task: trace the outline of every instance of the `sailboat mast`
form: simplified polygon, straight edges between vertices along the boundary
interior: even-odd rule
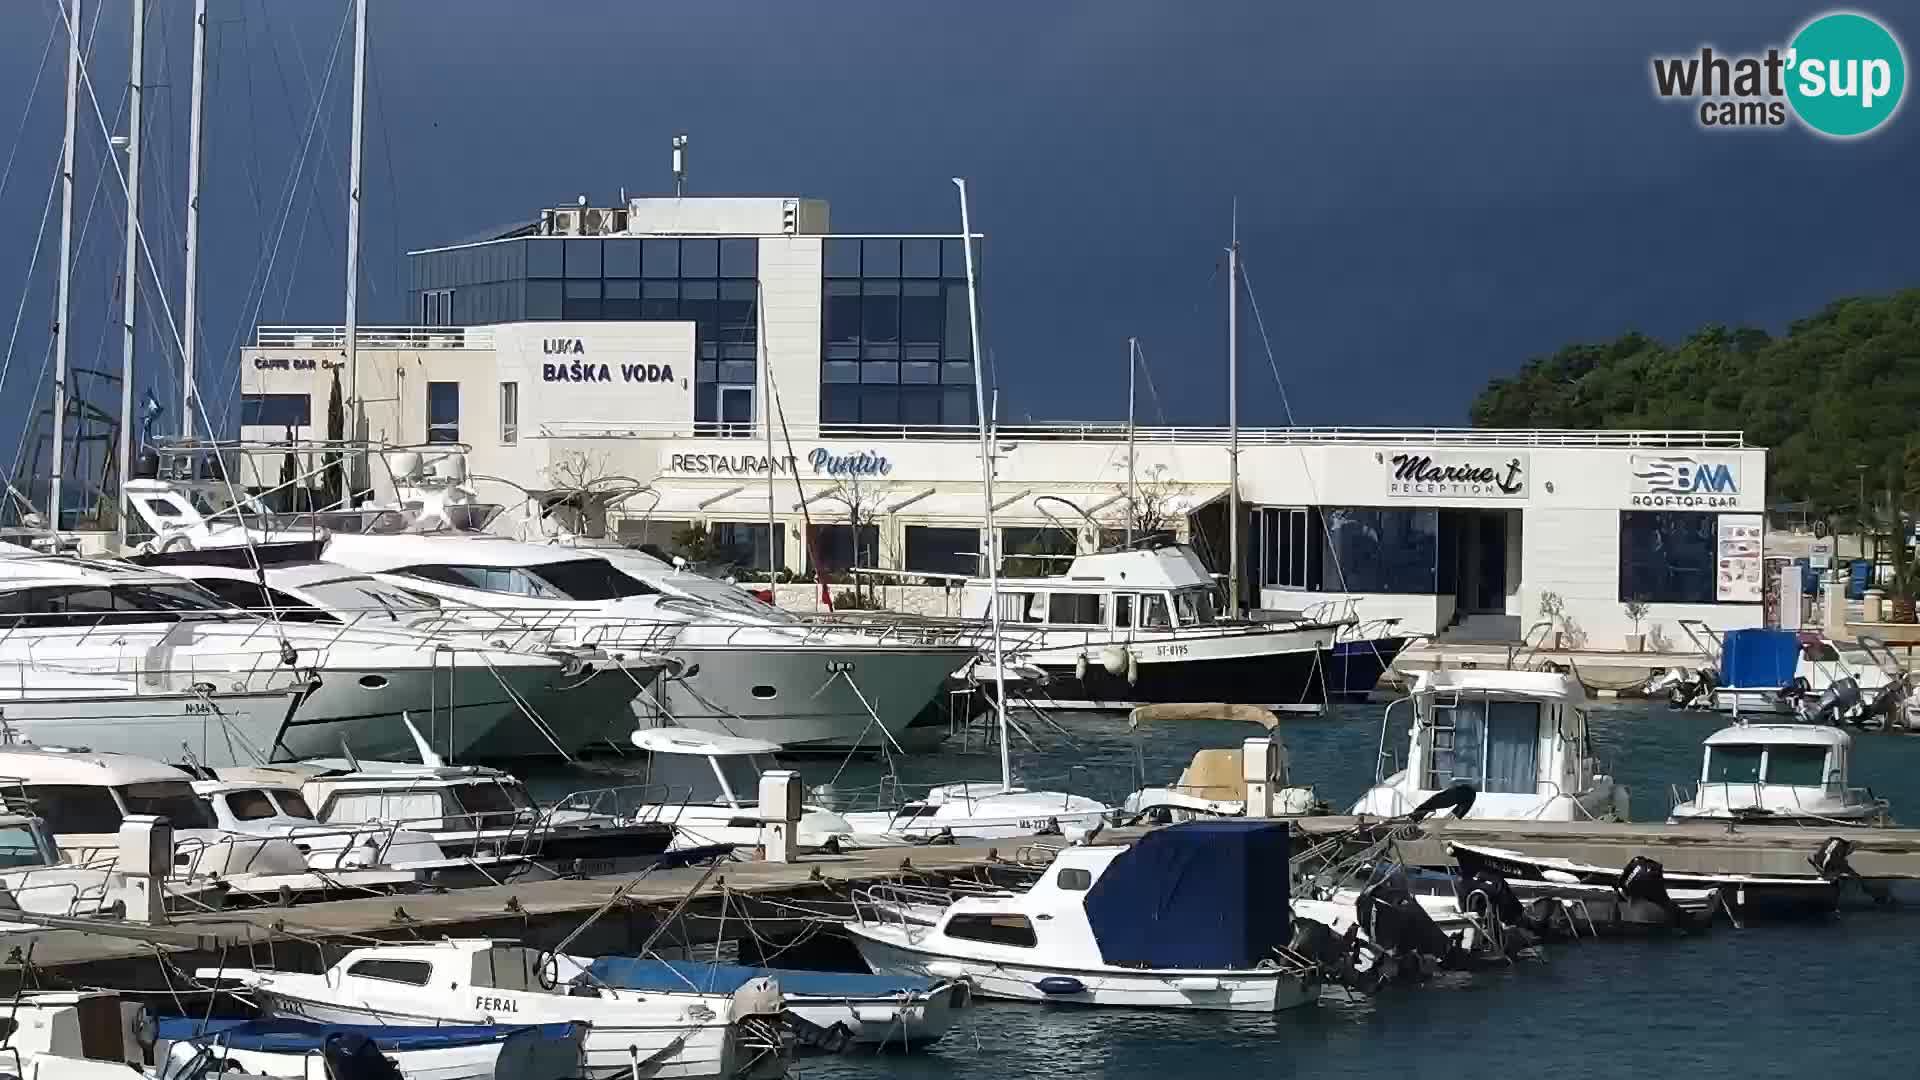
[[[1006,691],[999,588],[999,539],[994,523],[994,469],[991,428],[986,404],[977,294],[977,282],[965,178],[955,177],[953,181],[959,191],[963,246],[966,266],[977,425],[980,443],[983,489],[985,557],[989,588],[989,616],[995,684],[995,706],[1000,748],[1001,781],[1003,790],[1012,788],[1009,729],[1006,713]]]
[[[343,330],[349,406],[348,440],[359,439],[364,419],[362,396],[358,389],[357,326],[357,309],[359,278],[363,123],[365,99],[367,26],[367,0],[355,0],[355,31],[348,214],[347,223],[346,310]],[[351,481],[342,485],[347,505],[351,505]]]
[[[125,176],[127,204],[124,264],[122,278],[123,308],[123,348],[119,424],[118,469],[119,485],[116,533],[119,548],[124,549],[127,542],[127,519],[131,508],[126,486],[131,477],[133,439],[133,386],[135,377],[136,317],[139,270],[138,262],[141,136],[143,104],[145,0],[132,0],[132,25],[127,153],[129,161]]]
[[[1228,307],[1229,447],[1228,537],[1229,549],[1229,615],[1238,616],[1240,612],[1241,578],[1240,519],[1241,513],[1238,477],[1238,333],[1238,277],[1237,198],[1234,205],[1231,241],[1228,253],[1229,303]]]
[[[756,296],[756,316],[760,323],[756,336],[761,360],[759,403],[765,442],[766,460],[768,542],[768,595],[777,605],[778,595],[778,561],[776,557],[776,543],[782,537],[775,513],[775,469],[772,392],[772,376],[765,323],[764,294],[761,289]]]
[[[1139,509],[1136,486],[1135,426],[1135,388],[1137,369],[1137,336],[1128,339],[1129,353],[1128,407],[1127,418],[1127,512],[1125,538],[1128,548],[1133,546],[1135,522]]]
[[[185,230],[185,250],[186,272],[184,288],[182,359],[183,372],[180,420],[180,433],[183,438],[192,438],[194,430],[193,422],[196,370],[198,261],[204,74],[207,31],[207,0],[195,0],[189,129],[189,172]]]
[[[67,409],[66,379],[70,320],[70,289],[72,233],[73,229],[77,100],[81,58],[81,0],[70,0],[68,18],[69,41],[62,173],[62,212],[59,251],[55,345],[55,367],[52,398],[50,527],[56,531],[60,528],[63,502],[63,477],[65,469],[65,416]]]

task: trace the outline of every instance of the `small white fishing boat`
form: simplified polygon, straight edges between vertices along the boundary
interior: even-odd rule
[[[1249,774],[1243,747],[1198,750],[1172,786],[1141,787],[1127,797],[1121,808],[1124,815],[1143,815],[1160,824],[1209,817],[1246,816]],[[1256,706],[1218,703],[1148,705],[1135,708],[1129,713],[1129,727],[1135,737],[1136,775],[1143,783],[1146,774],[1145,751],[1139,730],[1148,723],[1191,721],[1237,721],[1255,723],[1267,732],[1270,759],[1253,763],[1258,769],[1252,775],[1268,784],[1271,813],[1261,816],[1294,816],[1312,813],[1319,804],[1313,788],[1291,785],[1287,752],[1275,731],[1279,720],[1273,711]]]
[[[412,1025],[579,1022],[593,1025],[585,1040],[585,1076],[596,1078],[640,1076],[680,1080],[759,1078],[784,1075],[787,1061],[776,1022],[783,1006],[779,985],[772,979],[753,980],[726,994],[630,992],[596,984],[563,982],[551,956],[514,944],[484,939],[459,939],[420,944],[380,946],[352,950],[322,975],[263,970],[201,969],[195,975],[205,983],[236,983],[249,988],[265,1015],[331,1024]]]
[[[465,860],[448,859],[428,833],[378,823],[341,827],[323,825],[314,816],[297,787],[287,782],[294,774],[270,770],[226,770],[230,773],[258,772],[253,776],[193,781],[193,787],[212,810],[217,826],[228,833],[288,839],[300,850],[313,870],[324,871],[381,869],[403,871],[425,882],[438,871],[467,865]]]
[[[971,1000],[969,984],[963,980],[917,976],[773,969],[697,962],[618,957],[584,960],[561,958],[563,978],[570,968],[585,973],[591,981],[634,991],[675,992],[691,989],[706,993],[728,993],[756,979],[770,977],[778,981],[787,1012],[824,1033],[838,1028],[852,1044],[883,1048],[922,1047],[941,1039]]]
[[[1097,829],[1113,809],[1096,799],[1065,792],[1033,790],[996,781],[962,781],[935,785],[922,796],[894,808],[846,812],[843,816],[858,843],[861,837],[881,836],[897,842],[945,836],[961,839],[997,839],[1038,834],[1054,835]]]
[[[1130,846],[1077,846],[1064,849],[1037,883],[1024,893],[958,899],[933,926],[862,913],[846,927],[866,963],[877,973],[970,979],[982,995],[1009,999],[1099,1005],[1270,1012],[1311,1003],[1320,994],[1316,969],[1290,952],[1287,911],[1289,834],[1285,823],[1222,820],[1187,823],[1149,832]]]
[[[669,726],[637,729],[631,736],[634,745],[646,753],[644,780],[659,801],[651,811],[657,820],[674,828],[673,850],[730,845],[751,849],[764,843],[758,799],[761,774],[776,767],[773,756],[781,746],[767,741]],[[805,806],[800,819],[796,839],[799,851],[849,844],[853,828],[845,817],[815,806]]]
[[[221,1071],[231,1076],[231,1070],[291,1080],[329,1080],[353,1074],[352,1065],[371,1054],[388,1059],[404,1080],[571,1080],[584,1074],[587,1024],[559,1023],[523,1026],[443,1026],[409,1027],[358,1025],[328,1025],[292,1020],[207,1020],[195,1017],[163,1017],[154,1022],[156,1059],[184,1068],[204,1051],[208,1058],[227,1063]],[[187,1080],[167,1071],[162,1080]]]
[[[1601,769],[1588,738],[1588,701],[1580,680],[1567,673],[1492,669],[1419,671],[1409,696],[1388,706],[1383,719],[1376,782],[1350,809],[1353,814],[1390,818],[1414,814],[1437,797],[1472,789],[1462,816],[1475,819],[1574,821],[1628,818],[1628,790]],[[1404,706],[1407,754],[1401,764],[1392,744],[1396,737],[1395,709]]]
[[[1787,723],[1738,723],[1710,734],[1703,744],[1703,761],[1698,785],[1690,794],[1675,788],[1676,799],[1668,821],[1810,826],[1887,824],[1890,805],[1866,788],[1848,786],[1853,737],[1841,728]]]

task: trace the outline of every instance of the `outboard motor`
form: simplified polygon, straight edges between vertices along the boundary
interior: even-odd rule
[[[328,1075],[339,1080],[402,1080],[402,1074],[391,1060],[385,1057],[372,1039],[358,1032],[336,1030],[327,1033],[322,1044],[321,1055]]]
[[[1858,879],[1859,875],[1850,865],[1850,857],[1855,847],[1854,842],[1842,837],[1828,837],[1820,846],[1814,855],[1809,858],[1809,862],[1820,876],[1831,881]]]
[[[1376,945],[1394,955],[1416,954],[1434,959],[1446,968],[1466,967],[1470,958],[1427,914],[1409,890],[1402,875],[1394,873],[1375,881],[1362,890],[1356,900],[1357,922]]]
[[[1907,690],[1903,679],[1895,679],[1875,689],[1860,708],[1853,721],[1859,727],[1877,726],[1883,728],[1890,728],[1896,725],[1896,719],[1905,705]]]
[[[1861,701],[1860,687],[1856,679],[1849,675],[1835,680],[1820,695],[1816,704],[1808,706],[1806,693],[1802,693],[1796,700],[1796,708],[1802,719],[1809,723],[1825,725],[1837,725],[1859,706]]]
[[[1670,668],[1647,683],[1647,694],[1652,695],[1664,692],[1667,705],[1676,711],[1704,707],[1709,704],[1713,689],[1719,684],[1714,671],[1677,668]]]
[[[1483,912],[1499,923],[1499,940],[1509,954],[1534,945],[1545,935],[1547,927],[1544,921],[1533,916],[1503,875],[1489,868],[1481,868],[1456,882],[1456,896],[1462,910],[1477,914]]]
[[[1672,898],[1666,887],[1663,863],[1646,856],[1635,856],[1627,862],[1616,882],[1615,889],[1623,898],[1648,902],[1665,911],[1677,927],[1692,928],[1693,920]]]
[[[1451,809],[1455,818],[1464,818],[1471,808],[1477,795],[1476,789],[1469,783],[1461,782],[1452,785],[1426,800],[1409,813],[1409,820],[1416,823],[1439,811]]]

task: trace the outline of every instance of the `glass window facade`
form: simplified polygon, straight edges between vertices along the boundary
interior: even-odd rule
[[[1620,516],[1620,546],[1619,600],[1652,603],[1716,603],[1716,578],[1718,514],[1681,511],[1623,511]]]
[[[823,255],[821,423],[828,425],[970,425],[974,423],[973,362],[966,285],[965,251],[957,239],[923,238],[827,238]]]
[[[702,434],[725,434],[738,428],[723,427],[718,383],[757,384],[758,326],[758,239],[745,237],[668,239],[528,237],[411,255],[413,306],[428,324],[467,326],[526,320],[613,321],[690,321],[696,323],[695,421],[713,427]]]
[[[731,568],[764,571],[768,566],[768,545],[769,525],[765,523],[714,522],[710,526],[711,545],[717,560]],[[786,566],[785,539],[785,527],[772,530],[773,542],[773,565],[780,568]]]
[[[243,394],[241,405],[241,424],[247,426],[301,427],[311,425],[311,396],[307,394]]]
[[[1452,558],[1441,550],[1442,511],[1429,508],[1324,507],[1321,512],[1324,529],[1324,550],[1320,568],[1326,590],[1338,592],[1439,595],[1453,591]]]
[[[849,525],[814,525],[809,535],[811,569],[826,573],[837,573],[853,566],[878,566],[878,527],[873,525],[860,526],[857,546],[853,527]]]
[[[921,526],[904,526],[904,569],[936,573],[974,575],[979,573],[980,530],[976,528]]]

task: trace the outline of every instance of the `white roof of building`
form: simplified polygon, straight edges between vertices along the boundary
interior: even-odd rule
[[[1708,746],[1725,745],[1812,745],[1842,748],[1850,747],[1852,736],[1840,728],[1808,724],[1769,724],[1734,724],[1714,732],[1703,743]]]
[[[651,753],[709,756],[726,756],[776,753],[780,748],[779,744],[762,740],[679,728],[643,728],[633,732],[632,741],[636,746]]]
[[[1584,703],[1586,697],[1583,686],[1578,679],[1567,673],[1488,668],[1422,670],[1416,677],[1414,693],[1445,692],[1468,692],[1486,695],[1552,699],[1577,704]]]
[[[159,781],[186,781],[191,777],[184,771],[150,759],[108,752],[50,747],[13,747],[0,748],[0,776],[18,778],[34,784],[89,786],[112,786]]]

